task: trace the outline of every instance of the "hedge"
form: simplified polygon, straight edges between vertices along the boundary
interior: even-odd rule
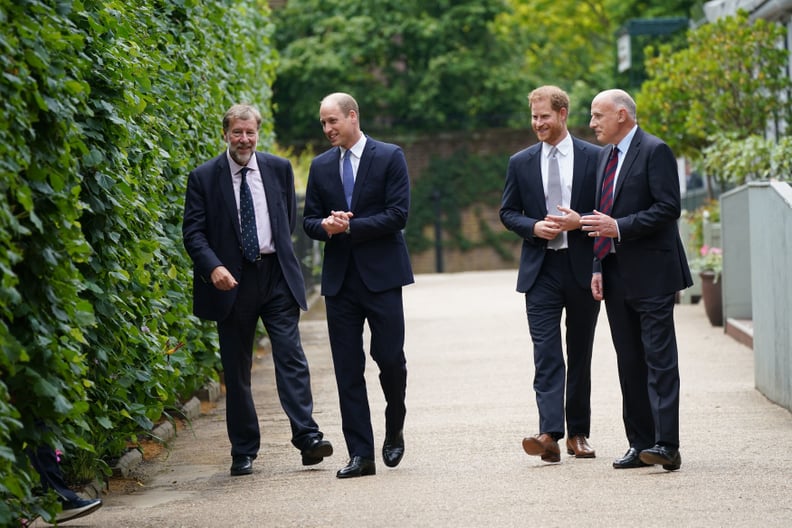
[[[261,137],[271,138],[273,127],[269,107],[276,55],[271,43],[273,28],[265,0],[73,0],[0,0],[0,196],[0,525],[39,514],[49,520],[57,509],[53,494],[39,495],[37,479],[24,450],[46,441],[64,451],[67,476],[76,482],[110,474],[109,464],[208,379],[215,376],[218,365],[214,328],[191,316],[191,268],[181,241],[181,218],[186,175],[191,168],[223,150],[220,122],[223,111],[234,102],[251,101],[266,115]]]

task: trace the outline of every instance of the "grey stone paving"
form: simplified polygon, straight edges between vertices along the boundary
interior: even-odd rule
[[[522,453],[521,438],[539,431],[532,387],[531,347],[521,294],[515,293],[516,270],[418,276],[415,284],[404,289],[407,320],[408,398],[405,459],[397,469],[388,469],[378,460],[376,476],[341,481],[334,473],[347,462],[321,305],[302,321],[303,342],[311,365],[317,420],[337,453],[312,469],[301,466],[299,453],[289,443],[289,428],[275,396],[271,358],[261,354],[255,365],[255,393],[264,440],[252,477],[230,477],[223,401],[172,440],[168,456],[146,466],[147,479],[134,493],[109,493],[100,511],[67,526],[158,527],[522,527],[526,526],[647,527],[687,526],[784,527],[792,526],[792,414],[768,401],[754,389],[752,352],[708,324],[702,305],[678,305],[676,311],[682,383],[681,417],[682,469],[669,474],[658,467],[614,471],[610,463],[626,450],[615,362],[604,307],[596,336],[593,371],[591,444],[597,449],[597,459],[579,460],[563,455],[561,464],[547,465]],[[367,372],[377,444],[382,442],[384,405],[372,361]]]

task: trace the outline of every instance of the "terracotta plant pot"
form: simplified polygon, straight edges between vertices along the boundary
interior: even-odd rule
[[[721,287],[721,280],[715,281],[715,273],[710,271],[704,271],[700,273],[701,283],[702,299],[704,304],[705,312],[710,322],[714,326],[723,326],[723,311]]]

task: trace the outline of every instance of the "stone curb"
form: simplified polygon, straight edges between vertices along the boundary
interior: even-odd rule
[[[190,422],[199,416],[201,412],[201,402],[215,402],[221,397],[221,384],[216,381],[211,381],[199,389],[194,396],[184,404],[180,410],[180,414]],[[143,461],[142,453],[138,449],[133,449],[124,454],[112,468],[113,474],[129,477]],[[170,421],[165,421],[152,431],[152,435],[155,440],[164,444],[171,440],[177,434],[173,425]],[[100,491],[107,485],[97,480],[87,486],[84,491],[95,498],[101,495]],[[308,293],[308,312],[317,305],[321,298],[320,289],[317,287]],[[259,343],[260,348],[269,349],[269,340],[265,335]]]
[[[215,381],[211,381],[198,390],[195,396],[190,399],[180,408],[180,415],[191,422],[201,414],[201,401],[215,401],[219,398],[221,393],[220,384]],[[112,469],[114,474],[119,474],[124,477],[129,477],[132,473],[143,461],[143,456],[139,450],[133,449],[124,454]],[[164,444],[171,440],[175,436],[176,431],[173,425],[170,421],[166,421],[159,425],[152,431],[152,435],[155,440]]]

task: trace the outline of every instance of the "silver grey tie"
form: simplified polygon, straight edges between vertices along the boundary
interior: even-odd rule
[[[553,215],[563,214],[557,208],[558,205],[563,205],[562,198],[562,190],[559,165],[557,155],[559,150],[555,147],[552,147],[549,154],[548,166],[547,189],[547,194],[546,203],[548,214]],[[561,233],[552,240],[548,241],[548,248],[553,249],[559,249],[563,241]]]

